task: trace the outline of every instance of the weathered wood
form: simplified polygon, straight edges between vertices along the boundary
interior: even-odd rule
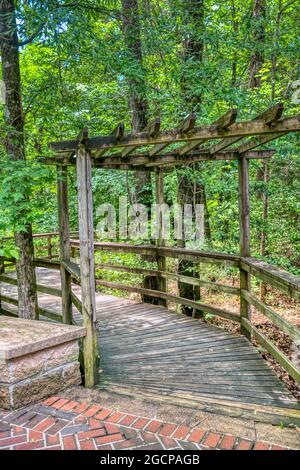
[[[240,256],[250,256],[250,207],[249,184],[249,161],[245,158],[238,161],[239,185],[239,219],[240,241]],[[240,268],[240,288],[250,292],[251,285],[250,276],[248,272]],[[241,297],[240,300],[240,314],[241,318],[250,319],[251,311],[251,307],[245,299]],[[245,335],[250,341],[251,337],[248,331],[241,324],[241,333]]]
[[[211,126],[219,130],[226,129],[230,127],[236,120],[237,115],[238,111],[237,109],[232,109],[215,121]],[[179,149],[179,155],[182,156],[189,152],[200,145],[204,142],[203,140],[200,140],[196,141],[190,142],[185,145]]]
[[[38,307],[38,315],[46,317],[54,321],[62,322],[62,316],[56,313],[44,308]],[[16,306],[18,306],[18,300],[11,297],[5,295],[1,295],[1,298],[4,303],[7,303]],[[12,311],[8,309],[3,308],[1,313],[6,315],[18,317],[18,313]]]
[[[52,269],[56,270],[60,270],[60,262],[58,261],[53,260],[49,260],[45,258],[35,258],[34,261],[36,267],[40,267]]]
[[[156,201],[157,207],[161,207],[164,203],[164,189],[163,170],[158,169],[156,173]],[[158,224],[157,230],[158,228],[157,238],[156,243],[158,247],[162,247],[165,245],[165,241],[163,231],[163,226],[162,213],[160,209],[157,214],[159,219],[155,222]],[[157,255],[157,265],[159,271],[166,271],[166,256]],[[158,276],[158,282],[159,290],[163,292],[167,292],[167,283],[166,278]],[[167,305],[166,300],[162,299],[160,303],[165,306]]]
[[[282,116],[283,110],[283,103],[278,103],[254,118],[254,120],[261,120],[265,122],[265,124],[270,125],[278,120]],[[235,137],[231,138],[222,140],[218,143],[212,146],[210,150],[211,154],[214,154],[220,151],[241,140],[244,137]]]
[[[37,283],[36,286],[37,291],[43,293],[57,297],[62,297],[62,293],[61,289],[56,289],[58,288],[51,287]],[[17,279],[12,277],[8,275],[0,275],[0,281],[4,283],[17,286],[18,285],[17,280]]]
[[[172,302],[182,305],[186,305],[213,315],[228,319],[236,322],[240,322],[240,316],[236,313],[223,310],[213,306],[204,304],[187,299],[182,298],[172,294],[168,294],[164,292],[132,286],[125,285],[106,281],[101,280],[97,280],[96,284],[100,286],[105,287],[112,289],[138,293],[144,295],[161,298],[166,300]]]
[[[47,250],[48,258],[51,259],[52,257],[52,237],[50,234],[47,238]]]
[[[80,266],[74,262],[71,261],[65,262],[62,261],[61,263],[71,276],[73,278],[79,282],[79,284],[81,280],[80,267]]]
[[[43,233],[35,233],[31,236],[34,238],[48,238],[49,236],[54,237],[59,236],[59,232],[45,232]],[[8,240],[12,240],[15,238],[12,236],[8,236],[10,237],[4,237],[0,239],[4,241]],[[74,234],[72,235],[78,234],[78,231],[71,231],[70,234]]]
[[[182,155],[182,156],[178,154],[178,151],[174,151],[171,155],[162,154],[164,155],[159,155],[153,158],[147,158],[149,157],[142,158],[145,162],[146,168],[151,169],[158,167],[170,167],[200,162],[201,161],[211,161],[238,160],[241,158],[241,154],[237,152],[221,152],[217,154],[212,155],[208,153],[208,150],[197,151]],[[244,155],[249,159],[260,159],[271,158],[274,154],[274,150],[268,150],[264,151],[248,152]],[[140,160],[140,157],[137,156],[136,163],[132,161],[132,165],[135,167]]]
[[[4,315],[12,317],[18,318],[18,314],[16,312],[9,309],[5,308],[2,307],[0,312],[3,316]]]
[[[145,400],[156,401],[170,405],[179,406],[200,410],[206,412],[218,414],[243,419],[248,419],[260,422],[263,422],[275,425],[299,426],[300,422],[300,410],[291,410],[272,406],[264,406],[260,404],[238,403],[232,400],[223,400],[201,396],[196,397],[186,393],[172,393],[172,397],[168,394],[163,394],[158,391],[151,390],[139,390],[139,396]],[[108,383],[105,387],[108,393],[113,392],[126,396],[132,397],[136,397],[137,392],[137,388],[133,386],[128,386],[118,383]]]
[[[227,332],[210,324],[187,317],[159,306],[137,303],[132,300],[113,296],[102,293],[97,295],[97,314],[102,361],[101,365],[102,373],[101,385],[109,392],[113,382],[119,391],[126,387],[131,387],[135,394],[145,398],[144,393],[164,398],[170,403],[178,399],[187,406],[194,406],[219,413],[230,414],[241,417],[251,416],[257,421],[270,421],[288,425],[294,423],[298,412],[298,425],[300,417],[297,402],[283,385],[252,344],[242,336]],[[58,273],[38,270],[39,281],[46,285],[59,281]],[[73,312],[77,323],[81,322],[80,314]],[[80,289],[76,288],[76,296],[79,295]],[[9,291],[5,285],[5,292],[9,295]],[[278,414],[274,413],[275,406]]]
[[[281,316],[270,307],[265,304],[253,295],[246,291],[242,289],[241,295],[248,303],[252,305],[263,314],[269,318],[280,330],[285,332],[289,335],[295,340],[300,340],[300,329],[295,326],[289,322]]]
[[[60,260],[63,262],[70,262],[70,244],[69,221],[68,194],[68,178],[67,167],[61,166],[57,166],[57,188],[58,210],[60,249]],[[62,310],[63,322],[66,324],[72,324],[72,311],[71,288],[71,283],[72,281],[70,273],[66,269],[62,262],[60,270],[61,274],[62,298]]]
[[[249,141],[244,144],[243,144],[237,148],[237,151],[242,154],[243,153],[247,152],[261,145],[263,145],[282,136],[288,134],[285,132],[281,132],[283,133],[276,133],[255,137],[253,138]]]
[[[4,257],[1,256],[0,259],[0,275],[3,275],[5,272],[5,261]],[[0,290],[0,313],[2,312],[1,307],[2,302],[1,301],[1,287]],[[1,241],[0,242],[0,249],[4,248],[3,247],[3,245]]]
[[[210,161],[237,160],[241,158],[241,154],[233,150],[216,153],[211,155],[208,149],[203,148],[192,151],[186,155],[180,156],[176,149],[172,152],[166,152],[162,155],[158,155],[151,157],[149,156],[149,152],[144,152],[132,154],[124,159],[120,153],[114,153],[103,158],[99,159],[97,151],[91,155],[93,167],[99,168],[126,169],[139,170],[139,168],[148,169],[153,172],[158,167],[164,167],[182,165],[203,161]],[[254,150],[245,153],[245,156],[249,159],[269,159],[274,155],[275,151],[273,150]],[[45,157],[41,158],[41,163],[52,165],[62,164],[63,161],[59,155],[52,157]],[[70,165],[74,165],[73,160],[68,163]]]
[[[180,258],[195,261],[199,261],[209,263],[223,264],[229,266],[240,267],[240,257],[236,255],[213,252],[209,252],[194,250],[184,249],[169,247],[160,247],[148,245],[132,245],[124,243],[102,242],[94,242],[94,251],[108,251],[139,254],[144,255],[150,255],[155,256],[159,255],[174,258]],[[75,247],[79,247],[79,241],[75,240],[71,240],[71,245]]]
[[[158,118],[154,121],[149,123],[143,131],[148,133],[150,137],[154,137],[158,135],[160,130],[160,119]],[[123,149],[121,157],[122,158],[129,157],[127,156],[139,147],[133,146]]]
[[[124,122],[121,122],[117,124],[117,125],[110,135],[115,137],[116,141],[120,141],[122,140],[124,136],[125,128]],[[108,150],[107,148],[97,151],[96,153],[96,157],[99,158],[103,156],[107,151]],[[86,139],[86,144],[88,140],[89,139]],[[83,142],[78,142],[81,143],[85,143]]]
[[[196,120],[196,116],[195,113],[192,113],[183,120],[181,122],[173,131],[171,131],[175,137],[178,133],[180,135],[184,135],[188,133],[194,128]],[[173,142],[169,142],[167,143],[162,143],[154,146],[149,152],[149,156],[151,157],[156,155]]]
[[[181,282],[192,285],[206,288],[210,290],[218,291],[234,295],[240,295],[240,288],[236,287],[209,281],[202,280],[200,279],[182,275],[175,273],[171,273],[166,271],[162,271],[151,269],[130,267],[122,265],[108,264],[100,264],[95,266],[100,269],[132,273],[149,275],[154,276],[159,276],[163,278]]]
[[[268,351],[274,358],[289,374],[299,385],[300,383],[300,369],[294,364],[290,360],[285,354],[281,351],[263,334],[255,327],[246,318],[242,318],[242,325],[249,331],[262,347]]]
[[[18,284],[17,279],[7,275],[3,274],[1,275],[0,276],[0,280],[1,282],[17,286]]]
[[[116,127],[112,133],[112,134],[116,139],[117,140],[122,140],[122,139],[124,136],[125,129],[124,122],[120,122]]]
[[[2,293],[0,297],[2,301],[2,302],[10,304],[17,306],[18,306],[18,300],[16,299],[3,294]]]
[[[300,301],[300,277],[291,274],[267,263],[263,261],[250,257],[242,257],[241,260],[241,265],[242,269],[253,275],[257,277],[261,280],[269,284],[280,291],[296,300]]]
[[[144,146],[150,144],[169,144],[178,142],[202,140],[208,140],[221,138],[240,137],[244,137],[263,134],[268,134],[276,132],[292,132],[300,130],[300,115],[289,118],[282,118],[270,126],[262,120],[247,121],[235,123],[226,130],[220,129],[210,126],[197,127],[191,130],[188,135],[179,133],[174,136],[174,131],[167,131],[161,132],[159,136],[155,137],[149,137],[147,133],[131,134],[125,135],[121,141],[114,136],[107,136],[90,138],[88,147],[90,151],[123,146],[125,147],[134,145]],[[78,140],[72,140],[68,141],[56,142],[49,143],[52,149],[57,152],[76,151],[78,144]]]
[[[275,122],[279,120],[283,114],[284,106],[282,102],[279,102],[270,108],[264,111],[254,119],[259,120],[263,120],[266,124],[270,125]]]
[[[98,381],[98,348],[96,332],[96,316],[95,293],[94,251],[93,224],[92,182],[91,163],[90,155],[83,145],[80,145],[77,151],[77,155],[76,159],[77,165],[78,197],[79,235],[80,239],[80,274],[81,280],[82,306],[83,324],[87,332],[83,342],[84,367],[85,375],[85,386],[89,388],[93,387]]]
[[[43,293],[53,296],[57,297],[62,298],[62,290],[57,288],[52,287],[40,284],[37,284],[37,291]]]
[[[82,312],[82,305],[81,301],[72,290],[71,295],[72,301],[74,305],[81,314]]]

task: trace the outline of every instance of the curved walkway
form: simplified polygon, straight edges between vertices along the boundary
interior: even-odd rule
[[[256,348],[244,336],[228,333],[222,329],[168,310],[163,307],[151,305],[105,294],[97,293],[96,297],[99,341],[101,358],[100,386],[110,389],[124,387],[173,399],[195,401],[202,407],[230,407],[228,413],[234,416],[243,408],[259,417],[260,411],[270,413],[274,408],[278,423],[280,409],[286,417],[294,410],[299,410],[299,404],[263,359]],[[60,272],[41,268],[37,272],[38,283],[60,288]],[[61,299],[45,294],[39,294],[39,306],[61,314]],[[17,289],[14,285],[2,284],[1,287],[4,294],[17,298]],[[81,320],[80,312],[74,311],[74,317],[78,324]],[[80,287],[73,286],[75,292],[80,298]],[[298,423],[300,418],[299,411],[296,412]]]

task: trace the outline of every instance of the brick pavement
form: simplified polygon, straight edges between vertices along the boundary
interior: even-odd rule
[[[166,423],[155,419],[129,414],[124,411],[114,410],[101,407],[101,404],[89,404],[57,397],[51,397],[40,404],[34,405],[14,412],[0,412],[0,450],[123,450],[130,449],[153,450],[169,450],[173,449],[196,450],[208,449],[231,450],[286,450],[287,448],[261,441],[252,441],[232,435],[213,432],[208,429],[196,428],[191,428],[183,424]]]

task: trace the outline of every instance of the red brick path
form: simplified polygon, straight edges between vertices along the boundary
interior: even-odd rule
[[[196,450],[206,449],[239,450],[285,450],[285,448],[265,442],[251,441],[231,435],[216,433],[206,429],[196,428],[190,428],[184,425],[178,425],[171,423],[165,423],[155,419],[131,415],[115,410],[106,409],[97,404],[91,405],[68,400],[58,397],[51,397],[42,403],[21,410],[10,412],[0,412],[0,450],[6,449],[15,450],[90,450],[138,449],[151,450],[175,449]]]

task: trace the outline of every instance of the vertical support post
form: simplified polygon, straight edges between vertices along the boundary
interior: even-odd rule
[[[84,367],[85,377],[85,386],[89,388],[93,387],[97,383],[98,377],[98,365],[99,360],[97,336],[96,331],[96,313],[95,290],[94,246],[93,227],[92,177],[91,164],[91,158],[89,153],[83,144],[79,144],[76,160],[77,168],[78,198],[79,236],[80,242],[80,263],[81,283],[82,305],[83,324],[87,332],[83,342]]]
[[[238,161],[239,183],[239,216],[240,238],[240,256],[245,257],[250,257],[250,209],[249,186],[249,160],[242,156]],[[245,290],[250,291],[251,287],[250,278],[250,274],[244,270],[240,268],[240,288]],[[241,318],[251,319],[251,308],[249,303],[240,296],[240,312]],[[252,335],[241,325],[241,333],[245,335],[250,340]]]
[[[47,253],[48,259],[52,260],[52,237],[50,234],[47,238]]]
[[[59,224],[60,261],[70,262],[70,244],[69,221],[68,198],[68,194],[67,167],[63,166],[57,166],[57,185]],[[71,288],[71,275],[62,264],[60,269],[61,277],[62,301],[62,310],[63,322],[66,324],[72,324],[72,311]],[[49,243],[48,245],[48,251],[49,249]]]
[[[160,205],[164,204],[164,189],[163,170],[159,167],[156,172],[156,204]],[[158,231],[157,246],[165,246],[165,241],[163,237],[163,228],[162,211],[160,210],[157,212],[159,216],[158,225]],[[158,270],[162,271],[166,271],[166,257],[162,256],[157,256],[157,260]],[[160,292],[167,292],[167,279],[158,276],[158,284]],[[160,299],[160,304],[166,306],[166,302],[165,299]]]

